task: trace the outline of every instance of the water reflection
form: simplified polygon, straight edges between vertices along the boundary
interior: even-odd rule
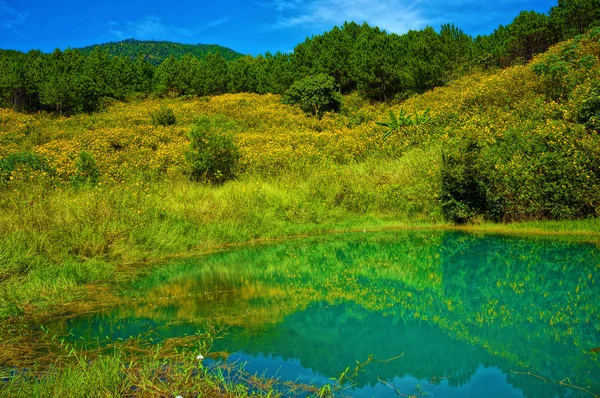
[[[437,396],[522,396],[531,397],[568,396],[573,392],[529,376],[514,374],[511,370],[534,372],[554,381],[568,377],[572,383],[600,392],[600,370],[597,355],[589,351],[600,345],[599,289],[597,283],[600,266],[600,250],[596,245],[554,238],[519,238],[449,232],[412,231],[391,233],[344,235],[247,248],[166,265],[128,288],[129,304],[113,311],[54,324],[51,330],[70,331],[78,338],[126,338],[160,326],[160,339],[193,334],[207,321],[228,327],[228,334],[216,343],[215,350],[233,352],[232,358],[248,360],[248,369],[267,374],[278,371],[281,378],[308,380],[320,385],[357,360],[364,361],[371,353],[378,361],[404,354],[399,360],[371,362],[356,379],[356,387],[346,393],[355,396],[394,396],[393,385],[410,394],[418,383]]]

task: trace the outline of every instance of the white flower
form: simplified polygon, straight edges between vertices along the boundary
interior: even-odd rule
[[[203,361],[204,357],[203,355],[198,355],[196,358],[196,359],[201,361],[202,359]]]

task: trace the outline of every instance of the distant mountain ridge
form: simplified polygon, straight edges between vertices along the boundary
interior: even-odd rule
[[[112,42],[101,44],[88,46],[77,49],[84,54],[90,54],[94,48],[99,47],[108,50],[109,54],[113,56],[124,56],[134,58],[141,54],[145,56],[154,64],[159,64],[165,59],[172,55],[177,59],[179,59],[188,54],[203,59],[207,54],[219,52],[226,60],[232,60],[243,56],[244,55],[229,48],[213,44],[185,44],[167,41],[145,41],[133,39],[129,39],[117,42]]]

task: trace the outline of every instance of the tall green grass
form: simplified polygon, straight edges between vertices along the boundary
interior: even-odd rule
[[[436,199],[437,182],[425,176],[437,161],[440,152],[416,150],[399,160],[389,161],[374,159],[361,164],[332,165],[300,174],[289,174],[272,178],[248,177],[219,186],[194,183],[184,179],[152,181],[142,175],[134,176],[124,184],[83,188],[66,185],[50,187],[41,182],[17,182],[0,199],[0,317],[23,315],[26,308],[46,308],[53,304],[72,300],[85,295],[86,284],[112,284],[119,279],[128,265],[193,250],[204,250],[227,244],[333,231],[407,224],[422,225],[441,223],[440,209]]]
[[[7,397],[168,397],[182,396],[231,397],[267,397],[304,395],[317,392],[317,387],[265,377],[247,372],[243,363],[221,361],[225,354],[211,351],[214,338],[218,338],[217,329],[207,324],[205,330],[194,335],[166,340],[157,344],[146,338],[156,332],[151,330],[144,335],[124,341],[66,342],[64,338],[49,335],[48,331],[37,334],[38,344],[46,349],[46,353],[38,353],[38,361],[31,365],[28,358],[12,361],[16,364],[12,369],[0,368],[0,396]],[[327,391],[331,392],[343,387],[341,381],[328,387]]]
[[[394,226],[421,226],[444,225],[439,198],[439,177],[440,150],[432,146],[426,150],[416,148],[397,160],[373,158],[365,162],[346,165],[325,165],[318,169],[272,177],[249,176],[218,186],[194,183],[184,179],[154,181],[141,174],[120,185],[75,188],[67,184],[51,188],[43,182],[18,182],[0,197],[0,318],[18,316],[31,311],[45,310],[54,305],[86,297],[88,284],[110,286],[129,277],[136,264],[185,252],[206,250],[220,246],[258,240],[357,229],[372,229]],[[598,221],[583,221],[540,223],[500,227],[506,230],[598,231]]]
[[[14,374],[0,384],[0,395],[8,397],[21,398],[71,397],[75,398],[102,397],[173,397],[177,396],[232,397],[269,397],[282,396],[273,387],[278,381],[273,379],[264,379],[247,373],[240,367],[225,366],[214,368],[205,367],[193,354],[183,354],[162,358],[151,355],[143,358],[133,360],[125,358],[122,352],[117,352],[101,356],[89,361],[79,359],[61,368],[44,371],[32,370]],[[154,354],[160,355],[160,347]],[[291,391],[299,387],[291,386]],[[226,375],[235,375],[235,379]]]

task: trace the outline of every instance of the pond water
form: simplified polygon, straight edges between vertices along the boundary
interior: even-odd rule
[[[593,350],[600,346],[600,245],[554,237],[512,237],[441,231],[402,231],[385,233],[336,235],[269,245],[247,247],[199,258],[169,262],[127,288],[127,303],[115,310],[56,322],[47,326],[53,333],[71,333],[74,339],[125,339],[160,327],[159,339],[193,335],[208,321],[228,330],[221,339],[216,339],[212,350],[230,352],[228,360],[246,362],[246,371],[317,385],[328,383],[345,369],[374,356],[343,395],[359,397],[397,397],[397,392],[442,397],[576,397],[588,395],[581,390],[558,385],[524,373],[530,372],[552,381],[562,381],[600,393],[600,355]]]

